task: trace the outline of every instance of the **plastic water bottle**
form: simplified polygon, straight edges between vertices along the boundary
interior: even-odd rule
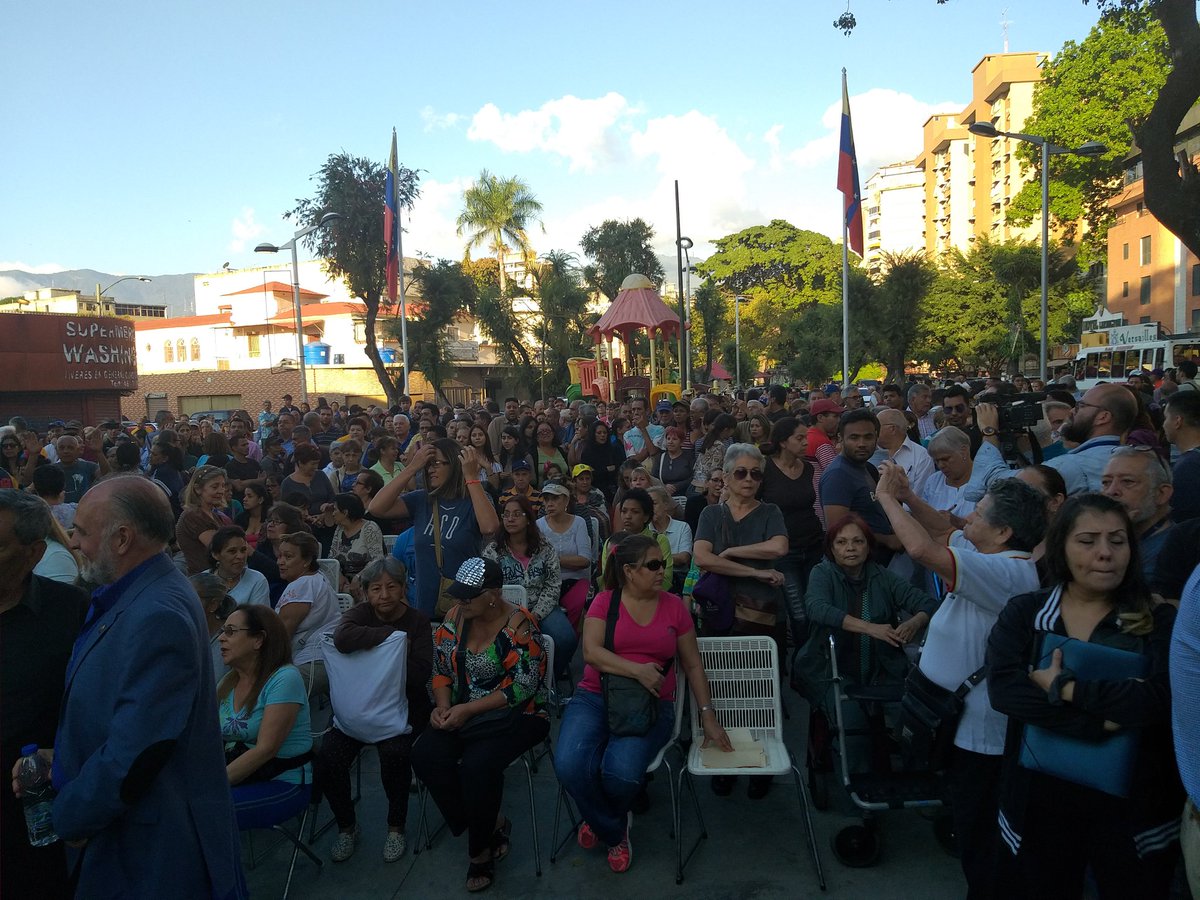
[[[52,823],[53,800],[56,794],[51,783],[50,764],[38,754],[38,745],[32,744],[22,747],[17,777],[22,793],[22,799],[30,844],[36,847],[49,845],[59,840]]]

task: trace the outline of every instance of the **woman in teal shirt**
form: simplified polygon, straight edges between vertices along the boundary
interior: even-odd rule
[[[310,801],[312,745],[309,709],[303,677],[291,662],[291,641],[278,615],[266,605],[239,605],[229,616],[220,637],[222,661],[231,669],[217,687],[229,779],[240,829],[267,827],[303,811]]]

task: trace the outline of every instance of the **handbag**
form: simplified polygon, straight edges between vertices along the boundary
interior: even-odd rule
[[[320,647],[328,677],[334,725],[344,734],[363,743],[370,744],[412,732],[406,688],[408,645],[408,634],[401,631],[395,631],[375,647],[346,654],[337,650],[331,633],[322,635]]]
[[[435,559],[439,575],[439,585],[435,610],[438,616],[444,617],[459,601],[448,593],[449,588],[455,582],[453,578],[446,577],[443,573],[443,558],[441,544],[441,520],[439,506],[435,498],[433,505],[434,541]]]
[[[607,725],[610,735],[620,737],[645,735],[654,727],[658,717],[658,699],[635,678],[606,673],[601,676]],[[607,615],[604,648],[614,653],[614,635],[620,608],[620,588],[612,592]],[[670,670],[670,661],[663,673]]]
[[[706,630],[716,633],[728,631],[732,627],[735,615],[735,601],[728,579],[722,574],[704,571],[692,588],[692,595],[701,614]],[[720,548],[714,547],[714,552],[718,554],[730,545],[729,524],[729,512],[725,505],[721,504]]]
[[[524,714],[519,710],[506,706],[472,716],[458,731],[460,737],[467,740],[477,740],[495,737],[506,734],[517,721],[516,716]],[[462,704],[469,702],[469,689],[466,671],[466,645],[470,622],[463,619],[455,653],[458,678],[458,686],[456,694],[456,704]]]
[[[986,666],[981,666],[955,690],[951,691],[931,681],[916,667],[906,677],[897,732],[905,765],[909,771],[943,771],[948,765],[958,724],[964,710],[966,695],[985,678]]]

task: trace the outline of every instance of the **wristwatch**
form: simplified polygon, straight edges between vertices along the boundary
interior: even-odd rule
[[[993,427],[989,426],[982,429],[982,434],[985,436],[993,436],[997,434],[998,430]]]
[[[712,705],[704,705],[700,707],[699,712],[700,715],[708,711],[716,712]]]

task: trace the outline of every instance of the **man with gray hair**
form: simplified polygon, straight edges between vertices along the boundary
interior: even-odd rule
[[[1171,519],[1172,474],[1154,449],[1146,446],[1123,446],[1114,447],[1101,478],[1101,492],[1118,501],[1127,511],[1134,525],[1144,575],[1149,580],[1154,577],[1157,561],[1173,523]]]
[[[880,426],[877,454],[882,452],[883,456],[877,463],[873,456],[872,463],[878,466],[887,460],[894,463],[904,470],[914,491],[919,495],[926,480],[934,471],[934,464],[927,450],[907,435],[908,422],[904,412],[885,406],[875,414]]]
[[[932,392],[929,386],[921,383],[915,383],[909,387],[907,394],[909,409],[917,419],[917,424],[910,432],[910,436],[914,441],[921,443],[928,439],[937,429],[932,413]]]
[[[392,420],[393,432],[397,442],[399,451],[402,454],[406,452],[413,437],[410,418],[406,415],[401,413],[393,416]]]
[[[34,574],[51,532],[50,508],[35,495],[11,489],[0,490],[0,752],[6,772],[14,767],[24,745],[33,744],[48,749],[54,745],[66,669],[87,605],[87,594],[73,585],[53,581]],[[64,846],[60,841],[45,847],[31,847],[27,838],[21,803],[10,790],[0,791],[0,854],[5,862],[0,869],[0,895],[7,897],[70,897]]]
[[[84,555],[83,577],[98,586],[67,667],[63,706],[53,752],[55,832],[68,844],[68,864],[78,875],[78,896],[244,897],[248,894],[240,863],[240,844],[224,759],[207,625],[193,589],[165,552],[173,527],[171,508],[162,490],[147,478],[120,476],[99,481],[83,498],[77,510],[71,547]]]

